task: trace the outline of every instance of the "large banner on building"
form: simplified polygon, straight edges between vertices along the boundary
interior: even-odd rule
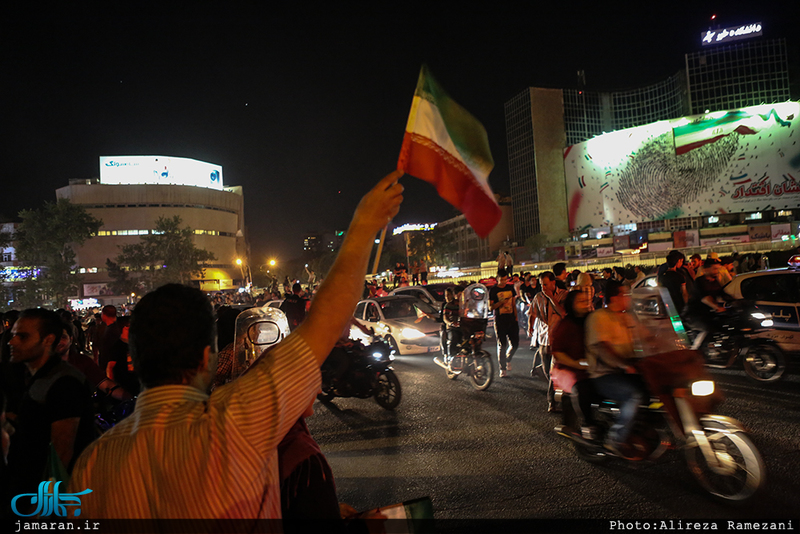
[[[588,228],[681,217],[795,208],[800,204],[800,135],[798,129],[800,102],[786,102],[681,118],[608,133],[567,148],[564,153],[570,230],[577,231]]]
[[[100,158],[100,184],[123,184],[127,185],[136,184],[156,184],[185,185],[210,188],[219,190],[223,190],[222,171],[222,166],[186,158],[158,156],[105,156]]]

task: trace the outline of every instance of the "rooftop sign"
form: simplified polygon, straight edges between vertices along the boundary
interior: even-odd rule
[[[102,156],[100,160],[100,184],[120,185],[159,184],[192,186],[210,188],[218,190],[223,190],[221,166],[192,159],[175,157],[159,156]]]
[[[737,40],[760,36],[762,35],[762,24],[759,22],[746,25],[726,28],[721,30],[717,29],[708,31],[701,33],[702,41],[702,45],[704,46]]]
[[[398,235],[408,231],[429,231],[433,229],[438,223],[434,223],[432,224],[405,224],[402,226],[398,227],[393,230],[393,235]]]

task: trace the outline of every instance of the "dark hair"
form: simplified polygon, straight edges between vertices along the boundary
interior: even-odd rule
[[[64,322],[56,312],[42,308],[30,308],[21,312],[17,320],[26,319],[34,319],[38,321],[38,332],[41,340],[52,334],[54,339],[51,349],[54,350],[60,340],[64,327]]]
[[[683,259],[685,260],[685,255],[677,250],[671,250],[668,254],[666,258],[667,264],[669,268],[675,267],[680,260]]]
[[[111,305],[107,305],[102,308],[102,310],[101,314],[106,316],[108,317],[112,317],[116,318],[117,316],[117,310],[115,306]]]
[[[296,282],[292,286],[292,292],[295,293],[299,293],[302,291],[302,287],[301,284]]]
[[[564,301],[564,308],[566,312],[567,316],[573,319],[580,319],[575,312],[575,302],[578,296],[580,296],[583,292],[579,290],[572,290],[574,291],[569,291]]]
[[[539,274],[539,279],[542,280],[543,278],[547,278],[548,280],[552,281],[556,279],[554,273],[550,271],[545,271]]]
[[[613,270],[612,269],[607,267],[608,268],[603,268],[602,271],[603,272],[610,274],[613,274]]]
[[[555,263],[553,266],[553,270],[552,271],[555,276],[558,277],[566,270],[566,263],[560,262],[559,263]]]
[[[215,348],[215,324],[211,303],[200,290],[177,284],[167,284],[144,296],[133,311],[129,336],[129,347],[135,370],[142,384],[147,387],[169,384],[179,384],[194,373],[202,362],[204,349],[208,346]]]
[[[703,264],[704,268],[708,268],[714,265],[718,265],[721,264],[720,260],[713,258],[707,258],[704,262]]]
[[[612,298],[617,296],[622,293],[624,287],[623,283],[617,280],[612,279],[607,281],[604,290],[604,303],[607,307],[610,303]]]
[[[694,253],[696,254],[694,254],[690,256],[690,260],[696,260],[694,259],[702,260],[702,258],[700,254]]]
[[[218,344],[218,350],[221,350],[234,341],[235,337],[235,322],[237,317],[241,311],[230,307],[231,306],[223,305],[217,311],[217,322]]]
[[[497,277],[507,277],[508,275],[506,269],[502,268],[497,270]]]

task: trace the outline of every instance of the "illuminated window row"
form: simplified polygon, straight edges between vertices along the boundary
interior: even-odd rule
[[[130,236],[151,235],[149,234],[157,235],[160,233],[155,230],[100,230],[96,235],[101,237],[110,236]],[[207,235],[229,237],[235,237],[236,233],[211,230],[205,230],[198,229],[194,230],[194,235]]]
[[[205,209],[219,211],[236,214],[239,213],[235,210],[214,206],[195,204],[180,204],[158,203],[139,203],[137,204],[81,204],[81,206],[87,209],[129,208],[145,207],[170,208],[186,208]]]

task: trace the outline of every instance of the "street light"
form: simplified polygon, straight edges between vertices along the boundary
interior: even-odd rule
[[[236,258],[235,263],[240,267],[240,271],[245,285],[248,289],[251,284],[249,274],[250,269],[248,265],[240,258]],[[248,275],[245,274],[245,265],[247,268]]]

